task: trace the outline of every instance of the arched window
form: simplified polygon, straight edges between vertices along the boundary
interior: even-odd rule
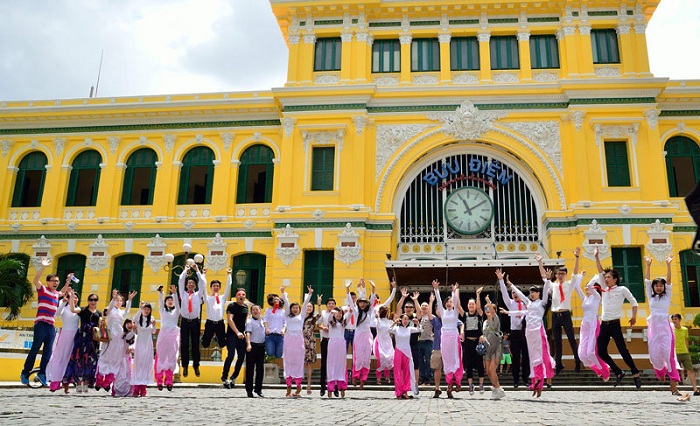
[[[684,305],[687,307],[700,307],[700,258],[690,250],[684,250],[679,253],[681,268],[683,285],[684,299]]]
[[[35,151],[26,155],[20,162],[14,189],[12,203],[12,207],[39,207],[41,203],[46,172],[47,158],[45,154],[39,151]]]
[[[156,174],[156,167],[157,155],[151,148],[143,148],[136,151],[130,155],[126,163],[126,167],[121,204],[124,205],[152,205]]]
[[[262,145],[255,145],[246,149],[241,156],[238,178],[237,203],[267,203],[271,202],[274,167],[273,162],[273,152],[269,147]]]
[[[187,152],[183,159],[183,163],[181,171],[179,189],[178,204],[211,204],[214,168],[213,163],[215,157],[213,151],[206,147],[197,147]]]
[[[233,257],[233,283],[232,294],[235,294],[237,288],[245,288],[247,299],[256,304],[263,306],[263,300],[265,288],[265,278],[266,258],[263,254],[247,253]]]
[[[82,290],[84,283],[84,278],[86,262],[86,256],[81,254],[69,254],[59,257],[56,271],[56,275],[60,278],[59,289],[63,287],[66,277],[71,273],[80,280],[78,283],[72,282],[71,286],[76,293],[80,296],[80,300],[83,305],[87,305],[87,298],[88,294],[83,294]],[[89,289],[91,286],[87,284],[86,289]]]
[[[142,290],[141,286],[142,282],[143,266],[144,256],[136,254],[125,254],[115,258],[112,282],[112,290],[116,289],[126,298],[130,292],[137,291],[137,295],[132,301],[132,306],[138,307]]]
[[[72,163],[72,168],[69,180],[68,191],[66,206],[95,206],[97,199],[101,168],[100,169],[101,158],[100,154],[94,150],[88,150],[79,154]]]
[[[700,148],[694,140],[684,136],[676,136],[669,139],[665,144],[666,158],[666,165],[669,187],[669,195],[672,197],[684,197],[693,190],[696,184],[700,179]]]

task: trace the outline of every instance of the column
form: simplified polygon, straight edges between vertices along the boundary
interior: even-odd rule
[[[482,82],[490,82],[492,79],[491,67],[490,54],[490,32],[479,32],[478,35],[480,59],[480,72],[479,77]]]
[[[630,25],[624,24],[618,24],[617,28],[618,42],[620,52],[621,74],[635,74],[636,72],[634,54],[632,42],[632,37],[630,33]]]
[[[299,63],[298,67],[299,71],[297,81],[302,84],[312,84],[313,80],[313,73],[316,36],[312,33],[308,33],[303,36],[303,43],[300,48]]]
[[[579,26],[580,40],[580,54],[577,56],[580,58],[579,67],[580,74],[588,76],[594,76],[593,56],[590,33],[592,28],[589,26]]]
[[[121,203],[121,195],[118,184],[123,182],[125,166],[123,168],[116,165],[116,159],[115,162],[110,161],[108,164],[104,162],[99,164],[100,170],[100,178],[98,184],[98,193],[95,208],[95,218],[108,217],[118,217],[118,207]]]
[[[228,216],[228,201],[231,196],[231,189],[236,187],[229,188],[226,183],[230,182],[230,175],[233,168],[229,166],[227,167],[225,162],[221,161],[224,159],[217,159],[213,161],[214,167],[211,205],[211,216],[216,218],[218,216]]]
[[[636,68],[637,72],[643,75],[651,76],[649,62],[647,41],[645,33],[646,23],[634,24],[634,48],[635,46],[634,55],[636,62]]]
[[[561,74],[562,78],[579,76],[579,68],[576,44],[575,31],[575,26],[565,26],[560,30],[556,34],[560,49],[560,60]]]
[[[360,83],[365,83],[369,81],[371,70],[371,47],[373,43],[373,38],[366,32],[358,32],[355,36],[357,42],[355,44],[354,80]]]
[[[289,35],[289,50],[288,69],[287,84],[293,84],[297,83],[298,74],[298,70],[300,63],[300,53],[299,42],[301,37],[297,34]]]
[[[444,83],[451,82],[452,78],[451,65],[450,44],[451,38],[451,34],[439,34],[438,38],[440,45],[440,81]]]
[[[529,43],[530,33],[527,31],[520,31],[517,35],[518,40],[520,69],[520,80],[532,80],[531,57],[530,47]]]
[[[411,49],[412,35],[408,34],[400,35],[399,39],[401,47],[401,59],[400,82],[401,85],[407,85],[412,83],[411,76]]]
[[[352,64],[353,58],[357,58],[357,56],[353,55],[353,45],[352,41],[353,37],[351,32],[343,32],[341,35],[341,58],[340,83],[346,83],[352,80]]]
[[[177,138],[175,134],[168,134],[163,136],[164,146],[163,157],[156,164],[156,177],[154,191],[154,200],[152,214],[155,220],[162,220],[156,218],[164,218],[165,221],[168,216],[174,218],[176,215],[175,211],[179,189],[179,173],[182,163],[174,161],[174,149]]]

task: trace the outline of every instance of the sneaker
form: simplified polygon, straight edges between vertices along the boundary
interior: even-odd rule
[[[230,381],[226,380],[222,382],[224,388],[226,389],[230,389]]]
[[[28,386],[30,382],[29,381],[28,377],[22,372],[20,375],[20,380],[23,385],[27,385]]]
[[[483,394],[484,393],[484,389],[483,385],[479,385],[479,390],[480,394]]]
[[[473,384],[470,384],[469,387],[469,393],[470,395],[474,395],[474,389],[475,389]]]

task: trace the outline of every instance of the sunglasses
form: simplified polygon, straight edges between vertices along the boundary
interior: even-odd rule
[[[405,306],[406,309],[415,309],[415,307],[413,306]]]
[[[88,301],[91,302],[96,302],[99,300],[96,298],[88,298]]]

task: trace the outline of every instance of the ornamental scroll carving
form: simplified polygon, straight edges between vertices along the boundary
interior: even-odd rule
[[[432,127],[431,125],[425,125],[412,124],[408,125],[376,125],[376,154],[375,177],[378,178],[382,170],[389,160],[400,147],[420,133]]]

